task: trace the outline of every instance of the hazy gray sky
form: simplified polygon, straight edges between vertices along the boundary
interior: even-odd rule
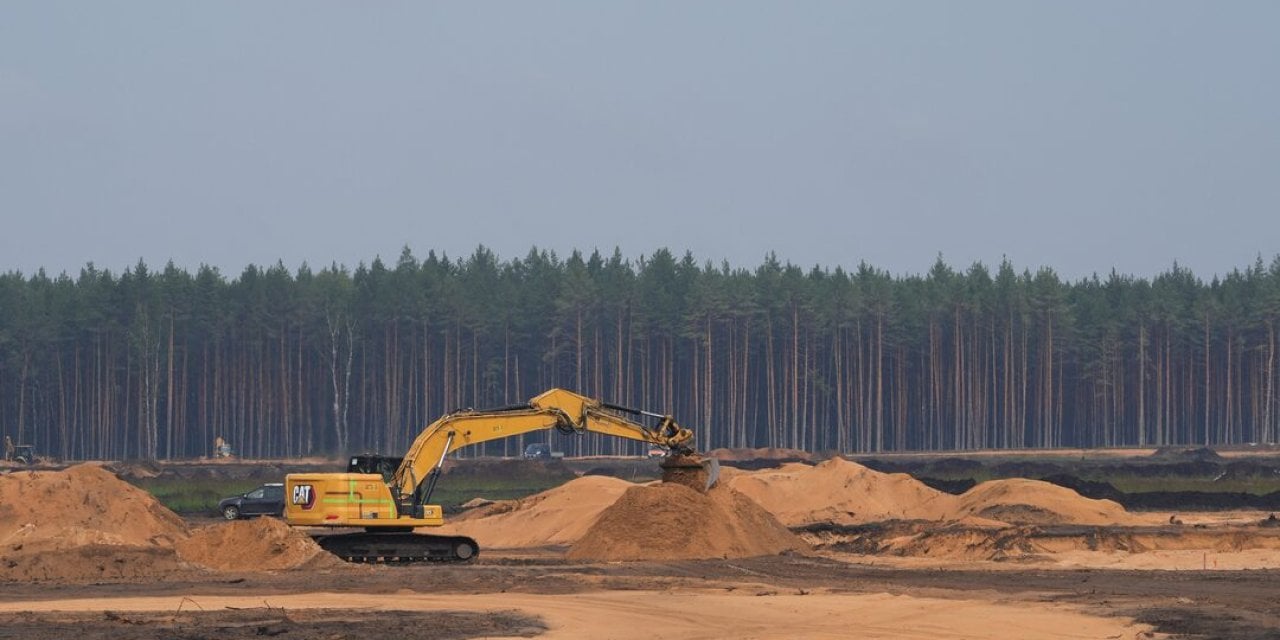
[[[482,242],[505,258],[523,256],[531,246],[644,255],[661,246],[752,268],[771,250],[794,263],[854,266],[862,259],[897,273],[926,271],[939,252],[956,267],[1008,257],[1021,267],[1051,266],[1069,278],[1112,269],[1149,276],[1178,261],[1205,277],[1280,252],[1280,2],[742,2],[378,2],[37,2],[4,2],[0,26],[0,271],[76,271],[88,261],[116,270],[143,259],[153,266],[214,264],[234,276],[249,262],[321,265],[396,258],[406,243],[421,257],[430,249],[462,257]]]

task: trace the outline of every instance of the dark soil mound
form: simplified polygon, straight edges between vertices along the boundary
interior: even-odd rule
[[[805,451],[792,449],[768,447],[766,448],[724,448],[716,449],[706,453],[705,457],[718,459],[723,465],[746,470],[758,470],[778,468],[786,464],[797,462],[811,463],[815,457]]]
[[[1167,461],[1183,461],[1216,462],[1224,459],[1212,449],[1205,447],[1192,448],[1184,447],[1169,446],[1159,448],[1152,454],[1150,458]]]
[[[164,611],[67,611],[0,613],[0,628],[6,633],[3,637],[37,640],[51,638],[75,638],[79,640],[150,640],[189,639],[254,640],[262,638],[411,638],[428,637],[440,640],[458,640],[483,637],[531,637],[546,632],[546,625],[531,615],[516,611],[417,611],[379,610],[375,616],[366,609],[286,609],[272,606],[264,599],[263,607],[203,611],[191,601],[183,601],[184,609]]]
[[[945,479],[925,477],[918,477],[917,480],[923,484],[933,489],[954,495],[960,495],[973,488],[977,484],[974,480],[969,478],[959,479]]]
[[[1044,481],[1063,487],[1071,489],[1088,498],[1112,500],[1128,507],[1130,506],[1126,499],[1129,495],[1117,490],[1111,483],[1085,480],[1069,474],[1059,474],[1041,478]]]
[[[574,479],[578,475],[561,460],[536,460],[485,458],[446,461],[444,468],[444,475],[449,478],[460,479],[479,479],[491,482],[495,480],[530,482],[547,486],[552,486]]]

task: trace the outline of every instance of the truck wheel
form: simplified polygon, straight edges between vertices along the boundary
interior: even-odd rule
[[[240,509],[233,505],[228,505],[228,506],[222,509],[222,514],[226,520],[237,520],[240,516]]]

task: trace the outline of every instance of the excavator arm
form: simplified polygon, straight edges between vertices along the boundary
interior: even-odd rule
[[[553,389],[534,398],[526,405],[485,411],[467,410],[446,415],[427,427],[414,441],[391,479],[392,492],[402,504],[409,498],[407,505],[414,517],[421,517],[422,507],[428,503],[444,461],[451,452],[464,447],[538,431],[556,429],[564,433],[596,433],[659,445],[681,455],[690,455],[693,432],[676,424],[672,417],[599,402],[566,390]],[[627,418],[620,414],[658,418],[655,428]]]

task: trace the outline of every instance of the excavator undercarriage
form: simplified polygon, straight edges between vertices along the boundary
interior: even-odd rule
[[[383,531],[317,535],[312,536],[323,549],[349,562],[366,563],[462,562],[472,561],[479,553],[479,544],[471,538],[463,536],[447,536],[413,533],[411,529],[407,531]]]

